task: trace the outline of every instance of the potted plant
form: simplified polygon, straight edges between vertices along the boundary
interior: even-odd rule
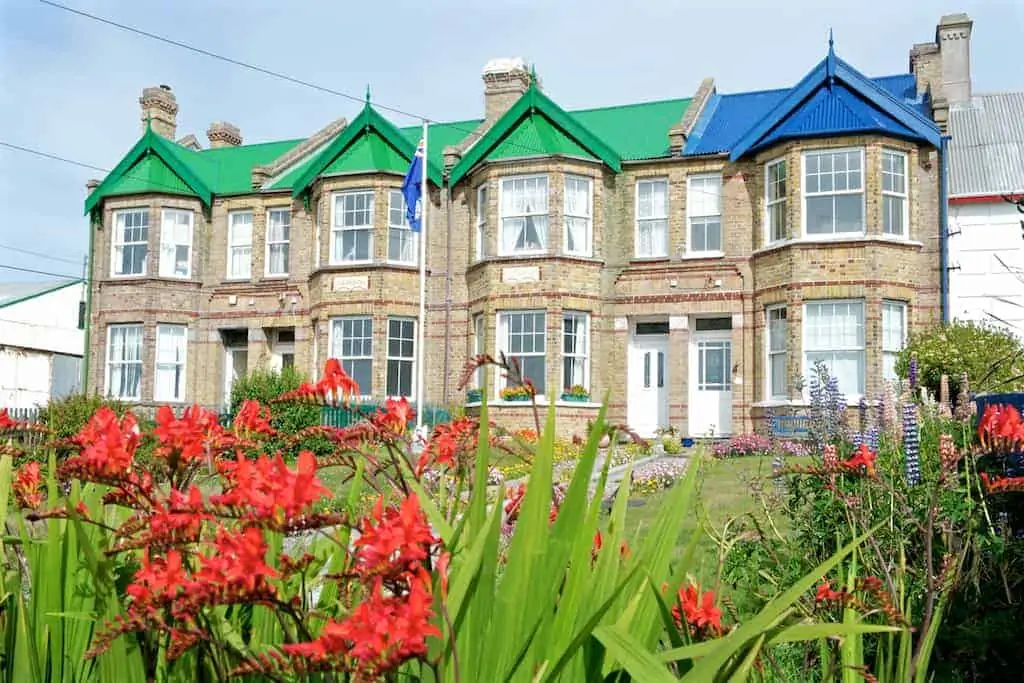
[[[514,385],[503,388],[500,394],[502,400],[511,402],[515,401],[522,402],[529,401],[532,397],[531,393],[528,387],[524,385]]]
[[[589,392],[585,387],[579,384],[576,384],[565,389],[561,395],[561,399],[564,401],[581,402],[586,402],[590,400]]]
[[[482,401],[482,390],[478,388],[469,388],[466,393],[466,403],[476,403]]]

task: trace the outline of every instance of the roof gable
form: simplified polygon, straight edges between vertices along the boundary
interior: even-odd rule
[[[182,194],[197,197],[208,209],[212,201],[212,191],[199,175],[194,165],[183,160],[184,154],[196,154],[169,141],[157,134],[147,125],[146,131],[129,152],[86,199],[84,212],[88,214],[97,209],[103,199],[109,196],[147,192]]]
[[[307,191],[319,176],[352,171],[339,170],[347,166],[356,167],[361,171],[375,171],[392,172],[404,174],[415,153],[416,145],[394,125],[382,116],[367,102],[358,116],[332,141],[305,164],[298,167],[293,173],[292,195],[296,198]],[[441,172],[434,163],[428,163],[428,178],[438,186],[441,182]],[[288,176],[274,184],[287,187]]]
[[[895,97],[891,90],[895,84],[881,84],[867,78],[851,66],[836,56],[830,40],[828,55],[791,89],[762,117],[748,129],[730,150],[730,160],[734,161],[760,148],[783,138],[819,136],[844,133],[874,131],[924,141],[936,147],[940,147],[940,134],[936,125],[922,114]]]
[[[578,157],[580,152],[586,152],[584,157],[600,160],[616,172],[621,171],[621,159],[619,154],[537,88],[532,82],[527,90],[466,153],[451,171],[450,184],[454,185],[467,175],[476,165],[490,158],[502,158],[532,156],[540,152],[547,154],[570,154]],[[511,146],[517,137],[522,141],[517,144],[518,152]],[[527,137],[532,138],[528,145],[525,141]],[[541,123],[535,119],[545,119]]]

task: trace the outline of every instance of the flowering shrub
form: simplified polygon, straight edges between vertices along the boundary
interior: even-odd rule
[[[505,386],[500,393],[501,399],[508,401],[526,401],[533,398],[533,393],[530,387],[524,384]]]
[[[640,495],[649,495],[670,487],[674,485],[686,470],[686,460],[661,460],[654,462],[646,463],[634,469],[631,487],[631,491]]]

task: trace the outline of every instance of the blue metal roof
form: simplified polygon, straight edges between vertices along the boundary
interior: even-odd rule
[[[743,155],[753,150],[789,138],[875,132],[906,138],[919,139],[938,144],[939,131],[931,119],[930,104],[917,93],[915,76],[908,73],[868,79],[831,53],[792,88],[730,94],[712,94],[682,153],[687,156],[729,153]]]

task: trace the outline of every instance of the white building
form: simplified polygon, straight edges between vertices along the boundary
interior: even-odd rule
[[[949,181],[950,319],[985,321],[1008,328],[1024,338],[1024,214],[1004,198],[1011,197],[1024,200],[1024,92],[970,95],[964,101],[950,102]]]
[[[84,348],[84,337],[82,308],[84,300],[84,282],[78,280],[56,285],[52,283],[32,284],[0,284],[0,408],[26,410],[78,391],[81,386],[81,365]]]

